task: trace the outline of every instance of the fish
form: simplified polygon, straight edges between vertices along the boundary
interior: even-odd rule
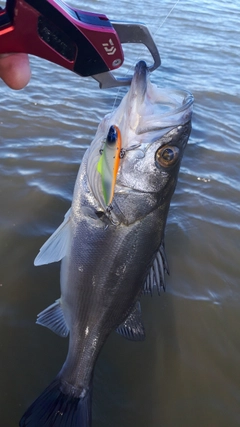
[[[99,125],[95,137],[83,157],[75,184],[71,207],[65,216],[64,221],[42,247],[35,260],[35,266],[61,261],[60,283],[62,296],[37,316],[37,323],[46,327],[63,337],[69,336],[69,345],[66,359],[58,375],[26,411],[19,423],[20,427],[91,427],[92,385],[95,365],[101,350],[110,333],[115,331],[127,339],[138,341],[145,340],[145,331],[142,319],[140,298],[145,294],[160,293],[165,287],[165,274],[169,271],[164,246],[165,228],[171,199],[176,186],[182,157],[190,135],[193,97],[188,91],[159,88],[151,82],[148,67],[143,60],[136,64],[130,88],[117,108],[105,116]],[[110,170],[106,173],[106,162],[99,165],[102,156],[110,160]],[[114,146],[114,156],[112,151],[111,142]],[[110,190],[105,192],[106,184]]]

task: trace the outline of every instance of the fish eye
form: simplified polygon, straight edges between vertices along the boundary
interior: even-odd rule
[[[160,148],[159,148],[156,153],[155,156],[156,165],[159,166],[168,167],[174,165],[177,161],[179,157],[179,151],[178,147],[172,146],[165,146]]]
[[[107,142],[110,144],[114,144],[116,142],[117,138],[117,128],[113,125],[111,125],[108,132],[107,138]]]

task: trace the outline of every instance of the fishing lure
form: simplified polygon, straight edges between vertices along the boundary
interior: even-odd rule
[[[121,156],[121,134],[119,128],[115,125],[111,125],[101,153],[100,159],[97,165],[97,171],[101,174],[102,182],[102,187],[104,199],[106,206],[110,205],[112,201],[114,193],[115,184]]]

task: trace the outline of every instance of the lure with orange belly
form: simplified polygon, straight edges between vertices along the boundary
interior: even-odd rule
[[[110,205],[113,199],[116,180],[117,174],[119,167],[120,160],[121,142],[121,134],[119,129],[116,125],[112,125],[109,130],[100,159],[97,166],[97,171],[101,174],[102,182],[102,186],[104,199],[106,206]]]

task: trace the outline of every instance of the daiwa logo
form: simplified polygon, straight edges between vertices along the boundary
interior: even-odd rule
[[[106,51],[107,55],[114,55],[116,51],[116,49],[112,40],[113,39],[109,39],[108,43],[103,43],[102,46],[103,46],[105,51]]]

